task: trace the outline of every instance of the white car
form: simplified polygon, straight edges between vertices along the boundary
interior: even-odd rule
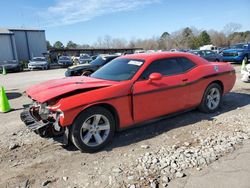
[[[79,64],[83,64],[88,63],[92,61],[91,57],[87,54],[82,54],[81,56],[80,54],[79,60]]]
[[[247,66],[241,70],[242,77],[241,81],[242,80],[243,82],[250,83],[250,64],[247,64],[249,65],[245,65]]]
[[[46,58],[44,57],[34,57],[33,59],[32,57],[32,61],[31,59],[28,64],[28,68],[29,70],[38,69],[48,70],[50,67],[48,62]]]

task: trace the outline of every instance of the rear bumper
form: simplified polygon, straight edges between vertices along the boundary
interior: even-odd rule
[[[19,71],[20,69],[20,67],[18,66],[15,66],[11,67],[5,67],[5,70],[8,71]],[[3,66],[0,66],[0,70],[1,72],[3,68],[1,67]]]

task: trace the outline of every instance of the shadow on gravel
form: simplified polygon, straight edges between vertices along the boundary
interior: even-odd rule
[[[201,113],[198,110],[194,110],[171,117],[162,118],[159,120],[150,123],[146,123],[141,126],[132,128],[121,132],[116,133],[116,135],[112,143],[102,150],[111,151],[113,148],[126,146],[140,141],[149,139],[173,129],[186,126],[203,120],[213,120],[213,118],[219,115],[245,106],[250,104],[250,94],[231,92],[223,97],[223,101],[222,102],[221,107],[218,112],[210,114]],[[73,151],[78,150],[72,145],[65,147],[63,147],[69,151]],[[55,140],[60,142],[61,138],[54,138]]]
[[[8,99],[10,100],[18,98],[22,96],[22,94],[18,92],[7,92],[6,94]]]
[[[239,93],[231,92],[223,97],[223,101],[222,102],[221,107],[218,112],[210,114],[206,114],[198,111],[199,110],[194,110],[169,118],[162,119],[154,122],[145,124],[139,127],[130,129],[116,134],[113,143],[105,148],[107,150],[112,150],[112,148],[120,147],[132,144],[140,141],[149,139],[173,129],[186,126],[204,120],[211,120],[215,117],[219,115],[245,106],[250,104],[250,94]]]

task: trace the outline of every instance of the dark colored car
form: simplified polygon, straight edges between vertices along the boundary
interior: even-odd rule
[[[73,65],[73,63],[70,57],[68,56],[60,56],[58,60],[58,64],[62,67],[68,67]]]
[[[67,77],[72,76],[79,76],[83,75],[88,76],[94,72],[107,63],[116,58],[120,56],[116,55],[101,55],[96,58],[96,59],[92,61],[88,64],[83,64],[70,67],[68,69],[65,73],[66,78]]]
[[[0,71],[2,71],[3,67],[4,67],[7,72],[18,72],[23,70],[23,68],[22,64],[21,64],[17,61],[15,60],[11,60],[13,61],[0,61]]]
[[[219,54],[211,50],[193,50],[189,52],[192,53],[201,57],[209,61],[214,62],[218,62],[223,61],[223,59],[222,55]]]

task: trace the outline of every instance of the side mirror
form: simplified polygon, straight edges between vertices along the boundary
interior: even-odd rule
[[[153,82],[151,81],[161,80],[163,76],[161,75],[163,74],[157,73],[152,73],[151,75],[150,73],[149,79],[149,83]]]

